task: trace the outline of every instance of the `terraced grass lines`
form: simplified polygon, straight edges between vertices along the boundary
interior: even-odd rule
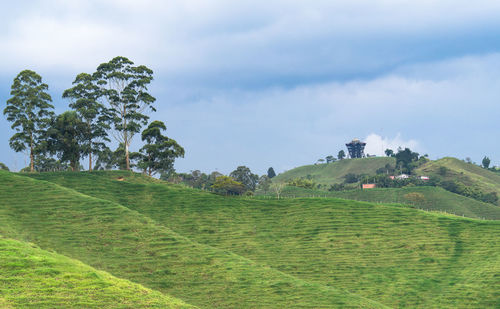
[[[426,210],[446,212],[452,214],[473,218],[495,220],[500,220],[500,207],[450,192],[438,187],[418,187],[396,188],[380,188],[360,190],[338,191],[324,191],[307,189],[295,187],[287,187],[282,191],[282,196],[287,197],[336,197],[346,199],[371,202],[380,203],[393,203],[408,204],[408,206]],[[410,193],[420,193],[424,196],[422,200],[411,200],[406,195]],[[270,192],[267,196],[273,196]]]
[[[186,188],[161,184],[139,184],[125,177],[124,181],[116,181],[117,173],[71,175],[43,174],[34,177],[60,183],[84,193],[119,202],[196,241],[236,253],[308,282],[344,289],[392,307],[445,308],[492,308],[500,305],[500,294],[497,288],[500,284],[500,222],[475,220],[429,213],[413,209],[334,199],[255,200],[238,198],[225,198]]]
[[[0,171],[0,234],[38,244],[41,248],[51,250],[79,260],[91,266],[173,296],[195,305],[216,308],[271,308],[384,307],[378,303],[335,288],[305,281],[271,268],[261,265],[223,249],[218,249],[192,241],[155,222],[146,216],[115,203],[83,194],[48,182],[15,175]],[[84,174],[60,174],[66,180],[75,177],[89,182],[90,188],[106,190],[94,177],[86,178]],[[115,194],[126,187],[104,186]],[[114,179],[115,184],[127,184]],[[136,185],[149,187],[149,183]],[[123,198],[133,198],[128,195]]]
[[[31,244],[0,237],[0,308],[7,308],[194,308],[178,300],[126,280],[116,278],[103,271],[99,271],[80,262],[55,253],[45,251]]]

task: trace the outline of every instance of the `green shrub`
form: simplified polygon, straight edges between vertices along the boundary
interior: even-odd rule
[[[0,162],[0,170],[4,170],[9,171],[9,169],[5,164]]]
[[[309,189],[314,189],[316,186],[316,184],[312,179],[296,178],[288,181],[287,184],[288,186],[292,186],[304,188]]]

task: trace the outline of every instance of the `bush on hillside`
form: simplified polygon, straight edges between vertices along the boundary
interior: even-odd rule
[[[312,179],[296,178],[287,181],[287,185],[289,186],[302,187],[300,188],[312,189],[316,188],[316,184]]]
[[[404,195],[404,197],[405,199],[414,204],[420,204],[424,202],[425,202],[425,198],[424,194],[416,192],[411,192]]]
[[[395,173],[395,168],[389,164],[386,164],[385,166],[376,170],[376,173],[377,175],[382,174],[391,174],[391,175]]]
[[[9,169],[5,164],[0,162],[0,170],[4,170],[9,171]]]
[[[447,181],[442,181],[437,185],[448,191],[468,197],[485,202],[495,204],[498,202],[498,197],[496,192],[483,192],[480,188],[473,186],[468,186],[456,180],[445,180]]]
[[[224,195],[240,195],[244,193],[245,191],[245,186],[241,183],[236,181],[232,178],[231,177],[222,175],[216,178],[215,182],[211,187],[215,193],[221,194]]]
[[[333,186],[332,184],[328,190],[329,191],[344,191],[345,189],[345,185],[343,184],[333,184]]]
[[[355,183],[359,181],[360,177],[360,175],[358,175],[351,173],[349,173],[344,176],[344,183],[348,184],[353,183]]]

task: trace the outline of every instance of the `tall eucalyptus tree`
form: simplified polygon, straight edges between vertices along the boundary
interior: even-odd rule
[[[141,131],[142,126],[146,125],[149,118],[145,113],[146,109],[156,111],[153,105],[156,99],[148,93],[148,86],[153,79],[153,71],[143,65],[137,66],[130,60],[124,57],[115,57],[111,61],[99,65],[95,74],[103,94],[107,101],[112,123],[115,130],[115,137],[118,142],[124,144],[125,148],[125,153],[126,169],[130,169],[130,163],[129,148],[132,140],[135,134]]]
[[[13,123],[11,127],[17,131],[10,139],[9,143],[11,148],[17,152],[29,150],[30,162],[30,171],[34,172],[34,165],[35,157],[40,151],[40,145],[43,140],[43,136],[54,114],[51,96],[47,93],[48,89],[48,85],[42,82],[42,77],[35,72],[30,70],[24,70],[16,76],[11,87],[10,95],[12,96],[7,102],[7,106],[2,113],[7,116],[7,120]]]
[[[89,171],[92,171],[93,158],[97,158],[97,155],[108,149],[105,142],[110,142],[107,132],[110,128],[110,124],[111,118],[110,114],[104,105],[100,101],[103,94],[99,85],[98,86],[96,75],[82,73],[77,75],[73,83],[73,87],[64,91],[63,98],[67,98],[71,100],[70,106],[77,114],[81,120],[85,123],[84,138],[80,146],[84,156],[89,156]]]

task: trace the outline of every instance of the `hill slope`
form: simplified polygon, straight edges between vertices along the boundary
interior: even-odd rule
[[[474,185],[486,192],[497,192],[497,195],[500,196],[500,174],[492,172],[478,166],[464,162],[455,158],[448,157],[429,162],[417,169],[417,173],[440,177],[447,180],[458,180],[467,185]],[[443,176],[440,172],[441,167],[447,168],[446,172]]]
[[[42,250],[36,246],[10,239],[0,238],[0,307],[24,308],[29,307],[46,308],[193,308],[180,301],[130,282],[126,280],[116,278],[104,272],[92,268],[79,262],[60,255]]]
[[[48,182],[20,176],[5,172],[0,173],[0,234],[33,242],[45,249],[55,250],[60,253],[80,260],[89,265],[179,298],[196,305],[219,308],[278,308],[365,307],[382,308],[380,304],[335,288],[305,281],[271,268],[259,264],[230,252],[197,243],[174,232],[165,225],[160,225],[149,218],[116,203],[86,195]],[[94,174],[89,177],[76,173],[63,173],[61,178],[65,183],[69,178],[89,182],[92,188],[117,194],[126,187],[101,186],[95,179]],[[157,186],[164,188],[164,184],[137,184],[141,186]],[[115,180],[108,181],[120,185],[127,182]]]
[[[486,308],[500,305],[500,294],[496,288],[500,283],[500,250],[498,240],[500,236],[500,222],[465,219],[428,213],[413,209],[334,199],[296,199],[276,201],[251,200],[238,198],[225,198],[186,188],[161,184],[135,183],[133,179],[116,180],[116,174],[68,174],[41,174],[33,177],[56,182],[84,193],[115,201],[152,218],[157,222],[197,241],[236,253],[308,282],[344,289],[393,307],[448,308]],[[282,293],[287,293],[288,287],[283,285]]]
[[[332,191],[314,190],[290,186],[286,186],[282,192],[282,196],[286,197],[334,197],[353,200],[380,203],[394,203],[407,204],[420,209],[435,211],[440,211],[467,217],[472,218],[494,220],[500,220],[500,207],[450,192],[438,187],[425,186],[421,187],[391,188],[379,188],[362,190]],[[414,192],[423,194],[424,200],[412,200],[404,195]],[[267,196],[275,196],[271,192]]]
[[[314,181],[320,184],[329,185],[335,183],[340,183],[344,181],[344,176],[350,173],[359,175],[360,174],[375,174],[376,170],[383,167],[387,164],[395,165],[395,158],[389,157],[371,157],[373,158],[351,159],[346,159],[327,164],[309,165],[298,167],[280,174],[273,179],[273,181],[284,182],[290,179],[306,177],[309,175]]]

